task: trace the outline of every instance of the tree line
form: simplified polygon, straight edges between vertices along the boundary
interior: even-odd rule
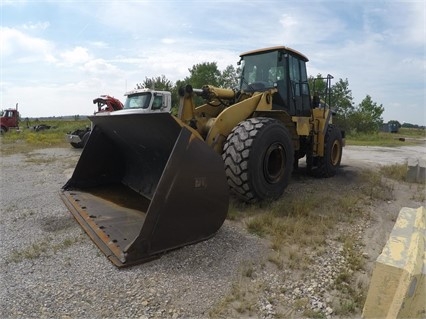
[[[370,95],[366,95],[364,99],[356,106],[353,100],[352,92],[349,88],[349,84],[348,79],[340,79],[331,86],[331,93],[330,104],[335,112],[334,123],[338,125],[348,133],[371,133],[380,131],[383,124],[383,120],[382,115],[384,111],[384,106],[374,101]],[[200,88],[206,84],[226,88],[234,88],[238,87],[238,77],[239,69],[231,65],[227,66],[223,71],[219,70],[216,62],[204,62],[195,65],[188,69],[190,75],[183,79],[179,80],[174,83],[166,78],[164,75],[150,78],[146,77],[141,84],[144,87],[159,90],[164,90],[172,92],[172,105],[176,109],[179,104],[178,88],[187,84],[191,84],[195,88]],[[312,95],[314,88],[320,95],[324,96],[327,86],[326,80],[324,80],[322,75],[318,73],[317,77],[310,76],[308,81]]]

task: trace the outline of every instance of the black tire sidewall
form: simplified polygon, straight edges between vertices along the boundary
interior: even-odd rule
[[[291,143],[291,139],[286,127],[282,123],[277,120],[271,120],[270,122],[265,124],[257,133],[250,151],[248,163],[248,181],[250,189],[252,189],[256,198],[263,199],[275,199],[281,195],[288,184],[290,179],[294,159],[293,148]],[[285,157],[284,161],[285,169],[283,174],[279,180],[274,183],[270,183],[265,176],[264,171],[264,163],[266,153],[269,147],[275,143],[279,143],[283,149]]]

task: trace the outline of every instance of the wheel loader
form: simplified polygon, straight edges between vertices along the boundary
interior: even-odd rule
[[[292,171],[302,158],[306,158],[306,167],[310,173],[323,177],[333,176],[340,165],[345,134],[332,124],[332,112],[328,104],[317,95],[311,96],[306,69],[307,58],[302,54],[283,45],[244,53],[240,55],[241,76],[239,89],[227,89],[206,85],[201,88],[194,88],[189,84],[179,89],[180,101],[178,116],[167,113],[151,114],[139,114],[116,111],[107,116],[92,116],[93,129],[72,176],[62,188],[61,197],[73,215],[96,244],[116,266],[123,267],[146,262],[170,250],[210,238],[220,229],[227,215],[230,192],[247,202],[274,200],[280,197],[289,182]],[[196,107],[194,100],[200,95],[206,102]]]

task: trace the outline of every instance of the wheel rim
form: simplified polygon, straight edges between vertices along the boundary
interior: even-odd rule
[[[338,165],[340,158],[340,153],[341,151],[340,144],[338,140],[335,140],[332,146],[331,153],[331,162],[333,166],[334,166]]]
[[[275,183],[279,182],[284,174],[285,170],[285,154],[284,149],[282,145],[278,143],[273,143],[267,150],[265,154],[264,162],[264,173],[266,180],[270,183]]]

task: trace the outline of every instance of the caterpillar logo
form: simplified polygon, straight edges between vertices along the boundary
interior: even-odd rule
[[[194,180],[194,188],[197,189],[205,189],[207,188],[207,184],[206,177],[195,177]]]

